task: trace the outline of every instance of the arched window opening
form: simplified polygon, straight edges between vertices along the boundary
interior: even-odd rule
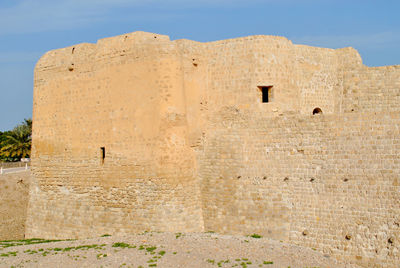
[[[320,108],[316,107],[313,111],[313,115],[318,114],[322,114],[322,110]]]

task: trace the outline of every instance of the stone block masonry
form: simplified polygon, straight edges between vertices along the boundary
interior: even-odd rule
[[[205,43],[186,40],[170,41],[167,36],[141,32],[99,40],[96,44],[83,44],[48,52],[40,60],[35,69],[32,182],[26,233],[27,237],[72,238],[96,236],[108,233],[135,233],[147,230],[179,232],[198,232],[211,230],[222,233],[248,234],[254,233],[316,249],[332,256],[366,266],[395,267],[400,261],[399,245],[400,237],[400,132],[400,66],[369,68],[363,65],[359,54],[353,48],[329,49],[296,45],[283,37],[255,36]]]
[[[0,241],[4,240],[19,239],[23,239],[25,234],[25,226],[27,215],[27,211],[29,196],[29,188],[31,176],[29,171],[18,172],[0,175]]]

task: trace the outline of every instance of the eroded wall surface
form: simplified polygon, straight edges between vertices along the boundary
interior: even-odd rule
[[[4,174],[0,175],[0,241],[7,240],[13,240],[24,239],[25,235],[25,225],[27,217],[27,211],[29,196],[29,186],[31,178],[31,175],[29,171],[17,172],[19,173]]]
[[[107,233],[125,233],[156,229],[162,231],[173,231],[178,230],[203,231],[199,187],[193,169],[195,159],[193,151],[186,145],[188,131],[181,62],[177,49],[166,37],[150,34],[135,36],[122,36],[118,39],[100,40],[96,47],[83,45],[51,52],[41,60],[36,68],[33,139],[33,171],[34,177],[27,236],[54,237],[76,237],[95,236]],[[106,157],[102,159],[102,146]]]
[[[45,237],[84,237],[112,233],[127,233],[148,230],[181,232],[210,230],[223,233],[248,234],[255,233],[313,248],[333,256],[363,265],[394,266],[399,262],[400,210],[399,206],[400,142],[399,138],[400,68],[396,66],[369,68],[363,65],[356,50],[349,48],[335,50],[295,45],[284,37],[256,36],[206,43],[183,40],[170,41],[166,36],[138,32],[101,40],[96,44],[84,44],[49,52],[38,63],[35,74],[33,148],[33,180],[26,235]],[[262,86],[272,86],[269,103],[262,103]],[[320,108],[324,114],[312,115],[314,108]],[[102,159],[102,146],[106,157]]]

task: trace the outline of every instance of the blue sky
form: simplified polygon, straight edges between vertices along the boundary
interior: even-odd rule
[[[357,49],[363,58],[364,64],[371,66],[391,65],[400,64],[400,1],[384,0],[263,0],[199,0],[195,1],[185,0],[0,0],[0,132],[11,129],[25,118],[31,117],[33,82],[33,71],[35,63],[46,51],[84,42],[94,42],[98,39],[139,30],[169,35],[172,40],[183,38],[191,39],[203,42],[258,34],[286,36],[295,43],[334,48],[351,46]]]

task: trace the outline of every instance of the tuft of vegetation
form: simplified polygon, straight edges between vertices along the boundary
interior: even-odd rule
[[[176,233],[175,236],[176,234],[176,239],[177,239],[182,236],[182,233]]]
[[[15,240],[10,240],[0,241],[0,249],[5,248],[17,246],[29,245],[34,244],[47,243],[63,241],[73,241],[71,240],[51,240],[36,238],[31,238],[33,239]]]
[[[9,252],[0,254],[0,257],[5,257],[16,256],[18,252],[16,251],[12,252]]]
[[[146,250],[148,252],[152,252],[156,249],[158,248],[154,246],[152,247],[147,247]]]
[[[262,238],[262,236],[257,234],[253,234],[251,235],[250,236],[250,237],[255,238]]]
[[[130,247],[130,245],[126,243],[122,242],[118,242],[116,243],[115,243],[111,246],[113,247],[128,248]]]

